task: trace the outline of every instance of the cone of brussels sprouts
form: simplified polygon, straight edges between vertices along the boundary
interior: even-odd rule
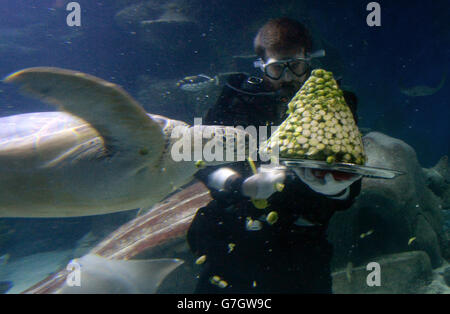
[[[343,94],[334,78],[332,73],[321,69],[316,69],[288,105],[288,117],[272,135],[262,148],[262,153],[272,155],[276,153],[276,147],[278,147],[280,158],[299,159],[306,159],[324,161],[329,163],[338,162],[352,163],[360,165],[364,164],[366,160],[360,132],[356,124],[351,111],[344,99]]]

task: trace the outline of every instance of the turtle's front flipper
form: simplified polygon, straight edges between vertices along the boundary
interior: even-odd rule
[[[84,120],[99,132],[103,139],[108,153],[120,152],[120,158],[131,159],[140,158],[147,161],[159,157],[164,147],[164,137],[160,125],[146,114],[145,110],[129,95],[117,85],[84,73],[56,68],[42,67],[24,69],[6,77],[5,82],[19,84],[24,91],[45,102],[57,105],[63,110]]]

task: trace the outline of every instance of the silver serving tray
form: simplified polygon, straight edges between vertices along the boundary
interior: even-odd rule
[[[373,167],[359,165],[347,163],[337,163],[329,164],[324,161],[319,161],[300,159],[286,159],[280,158],[281,164],[289,168],[294,167],[298,168],[298,167],[318,169],[324,170],[339,171],[363,176],[373,178],[392,179],[400,175],[406,174],[404,172],[396,170]]]

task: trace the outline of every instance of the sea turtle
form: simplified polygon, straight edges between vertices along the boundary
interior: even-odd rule
[[[178,187],[190,181],[197,169],[196,160],[176,162],[171,155],[171,151],[178,138],[174,138],[172,132],[177,127],[182,127],[189,137],[202,136],[206,126],[190,126],[183,122],[147,113],[133,98],[117,85],[84,73],[57,68],[40,67],[25,69],[12,74],[5,79],[5,83],[17,83],[23,90],[47,103],[57,105],[61,111],[28,113],[0,118],[0,217],[63,217],[101,214],[151,206]],[[212,130],[236,136],[245,136],[245,132],[230,127],[214,126]],[[201,149],[209,142],[203,139]],[[223,150],[225,157],[227,145]],[[216,136],[208,141],[217,140]]]
[[[87,255],[81,257],[81,261],[94,257],[102,266],[91,268],[91,276],[97,281],[97,285],[86,290],[82,289],[79,293],[109,293],[111,288],[103,284],[106,280],[111,287],[112,279],[104,277],[116,271],[115,263],[138,260],[145,261],[145,268],[147,273],[141,273],[142,279],[124,278],[129,281],[128,287],[136,287],[136,292],[153,293],[157,291],[163,293],[192,293],[196,281],[194,273],[196,270],[194,264],[195,256],[191,253],[186,240],[186,233],[198,209],[204,206],[212,200],[209,190],[200,182],[194,182],[189,186],[154,205],[150,211],[133,219],[114,231],[89,251]],[[67,267],[62,267],[59,271],[51,274],[39,282],[35,283],[23,292],[31,294],[67,293],[77,293],[76,289],[68,289],[66,282],[73,268]],[[162,266],[158,270],[152,265],[154,261]],[[113,284],[122,287],[124,283],[118,283],[116,279]],[[127,273],[133,269],[132,262],[127,269]],[[105,268],[115,270],[108,272],[104,271]],[[81,286],[85,289],[85,284],[81,281]]]

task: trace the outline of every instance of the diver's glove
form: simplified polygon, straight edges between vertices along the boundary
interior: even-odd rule
[[[294,171],[301,180],[306,184],[313,190],[318,193],[326,195],[331,198],[343,200],[348,198],[350,192],[349,186],[353,183],[361,178],[361,176],[353,175],[349,177],[344,180],[336,180],[331,172],[325,172],[325,176],[321,177],[314,174],[312,169],[308,168],[295,168]]]
[[[243,182],[241,190],[242,194],[253,199],[266,199],[270,197],[275,192],[280,190],[280,186],[284,181],[286,176],[285,171],[281,170],[264,167],[260,167],[257,172],[257,173],[248,178]]]
[[[236,201],[242,198],[241,187],[244,180],[240,174],[234,170],[230,168],[225,167],[221,167],[208,175],[206,182],[205,182],[210,191],[212,198],[218,201],[223,204],[231,204]]]
[[[207,184],[208,188],[217,190],[218,191],[232,191],[237,184],[242,182],[241,176],[237,172],[230,168],[223,167],[211,173],[208,177],[208,182]]]
[[[260,167],[255,174],[244,180],[240,174],[232,169],[231,168],[223,167],[213,172],[208,176],[207,185],[210,189],[215,199],[221,199],[230,200],[241,195],[254,199],[267,199],[275,192],[281,190],[281,186],[285,179],[285,171],[281,170],[277,170],[265,167]]]

